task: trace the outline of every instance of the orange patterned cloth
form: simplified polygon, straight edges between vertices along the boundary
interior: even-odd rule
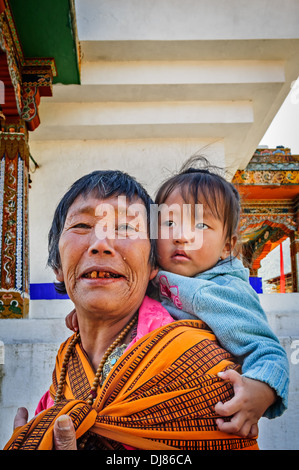
[[[154,330],[137,341],[116,363],[99,391],[92,408],[85,403],[94,378],[94,372],[81,345],[77,344],[70,359],[64,392],[64,398],[61,402],[42,412],[23,427],[17,428],[4,449],[52,450],[53,446],[53,427],[56,418],[64,413],[70,415],[74,423],[78,444],[84,440],[86,449],[123,449],[130,445],[137,449],[154,450],[180,449],[185,450],[232,450],[237,449],[258,450],[256,439],[243,438],[218,431],[214,409],[217,402],[224,402],[232,398],[233,392],[232,386],[217,377],[217,373],[228,368],[238,368],[229,354],[220,347],[215,337],[201,321],[182,320]],[[63,360],[71,337],[59,349],[50,392],[54,397]]]

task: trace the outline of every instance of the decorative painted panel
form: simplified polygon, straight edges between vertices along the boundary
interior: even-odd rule
[[[28,313],[29,297],[28,278],[28,163],[29,151],[25,136],[19,133],[0,133],[1,150],[0,161],[0,187],[1,191],[0,202],[1,217],[0,232],[1,255],[0,270],[1,285],[0,290],[0,318],[16,318],[25,317]]]

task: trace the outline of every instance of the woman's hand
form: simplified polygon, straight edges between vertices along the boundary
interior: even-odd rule
[[[77,450],[76,438],[75,431],[72,420],[68,415],[62,415],[57,418],[54,424],[54,450]],[[27,424],[28,418],[28,412],[26,408],[22,407],[17,410],[14,422],[14,429],[20,426]]]
[[[247,378],[242,376],[234,370],[228,370],[218,374],[219,377],[225,381],[229,381],[233,386],[235,395],[232,399],[225,403],[219,402],[215,407],[215,412],[224,417],[231,417],[230,421],[225,421],[221,418],[217,418],[217,424],[220,431],[235,434],[242,437],[253,437],[258,435],[258,421],[263,415],[267,408],[273,404],[277,398],[273,389],[265,383],[255,380]]]

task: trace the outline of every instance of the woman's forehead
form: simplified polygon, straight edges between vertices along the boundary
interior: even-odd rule
[[[98,208],[102,206],[111,207],[115,212],[122,213],[127,211],[130,206],[137,204],[141,206],[144,211],[145,205],[143,201],[139,197],[135,196],[130,198],[125,194],[121,194],[116,196],[111,196],[107,198],[98,197],[92,193],[88,195],[81,195],[77,197],[70,207],[67,213],[67,218],[82,214],[96,215]]]

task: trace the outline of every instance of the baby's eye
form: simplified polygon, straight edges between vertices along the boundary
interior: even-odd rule
[[[206,224],[202,223],[198,223],[196,226],[196,228],[201,229],[199,230],[207,229],[208,227]]]
[[[175,222],[170,220],[165,220],[167,221],[164,221],[162,225],[166,226],[167,227],[173,227],[175,226]]]
[[[128,223],[122,223],[124,224],[120,224],[117,226],[117,230],[120,231],[136,231],[136,227]]]

